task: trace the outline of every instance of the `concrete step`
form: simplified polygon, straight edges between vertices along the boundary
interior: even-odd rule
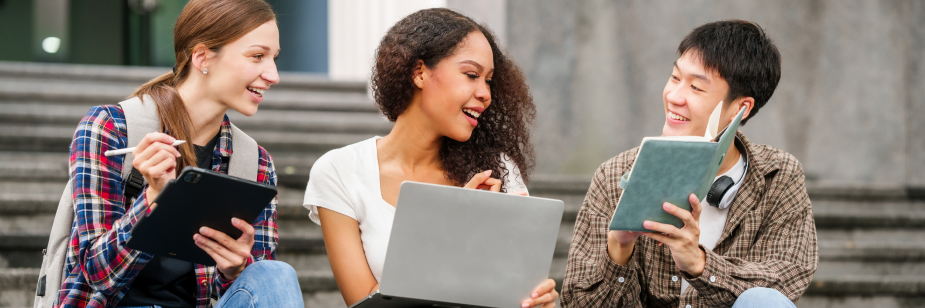
[[[37,257],[46,246],[48,241],[48,232],[0,231],[0,267],[37,267],[41,266],[41,260]],[[277,252],[282,255],[287,255],[293,258],[306,258],[318,255],[324,255],[326,251],[320,227],[308,221],[303,221],[296,223],[289,223],[285,220],[280,220],[278,224],[279,228],[279,244]],[[556,246],[555,257],[566,257],[571,237],[568,232],[560,232],[560,238]],[[571,230],[573,226],[563,225],[562,230]],[[42,223],[50,228],[51,220]],[[11,218],[4,218],[4,223],[8,222]],[[318,264],[316,263],[298,263],[302,264]]]
[[[0,214],[21,211],[28,213],[39,211],[52,213],[67,179],[66,154],[60,153],[14,152],[0,152]],[[835,229],[839,230],[896,228],[917,229],[925,228],[925,201],[917,200],[881,201],[883,202],[834,200],[821,199],[813,202],[815,218],[819,230]],[[281,185],[279,189],[282,203],[293,206],[280,209],[280,216],[295,219],[307,219],[308,211],[301,206],[302,198],[307,180],[301,173],[308,173],[311,165],[317,157],[293,152],[283,152],[274,156]],[[574,222],[583,201],[583,194],[562,192],[548,189],[553,183],[547,182],[541,178],[530,183],[531,193],[535,196],[564,200],[566,208],[563,222]],[[44,189],[42,194],[29,194],[19,187],[35,181],[44,181],[49,187]],[[298,184],[282,185],[285,180],[298,181]]]
[[[888,262],[886,264],[911,264],[915,262],[925,263],[925,231],[901,229],[879,229],[862,231],[826,230],[819,230],[820,262]],[[53,214],[31,215],[4,215],[0,217],[3,226],[0,230],[0,250],[22,254],[29,251],[40,251],[47,244],[47,232],[50,228]],[[280,211],[278,223],[279,235],[279,253],[316,254],[325,254],[325,249],[320,227],[300,215],[293,217],[288,214],[296,211]],[[554,256],[562,258],[567,257],[571,242],[574,223],[561,223]],[[284,199],[279,209],[292,209],[294,205],[287,205]]]
[[[869,302],[875,296],[908,297],[921,297],[925,289],[925,264],[918,262],[850,262],[822,261],[818,271],[806,294],[806,300],[801,300],[799,307],[823,307],[845,296],[864,296]],[[281,250],[278,257],[282,261],[292,264],[297,270],[304,297],[307,299],[324,300],[338,299],[337,286],[324,255],[314,255],[296,254]],[[38,274],[36,268],[20,269],[6,267],[0,269],[0,285],[8,290],[6,297],[11,300],[23,295],[10,295],[14,289],[23,292],[31,292]],[[555,257],[549,276],[554,278],[560,286],[565,272],[565,257]],[[896,299],[883,298],[873,302],[885,301],[889,303]],[[329,303],[341,303],[333,300]]]
[[[54,82],[86,81],[96,83],[109,83],[133,85],[140,85],[169,71],[169,67],[135,67],[123,66],[45,63],[0,61],[0,78],[37,79]],[[333,81],[322,75],[299,73],[280,72],[281,82],[273,87],[309,92],[316,91],[339,93],[366,93],[367,87],[366,82],[344,81]]]
[[[823,264],[804,296],[798,303],[798,307],[833,307],[832,303],[853,303],[847,307],[855,307],[859,302],[844,300],[855,299],[863,303],[884,303],[875,307],[916,307],[916,301],[906,301],[910,299],[921,299],[925,291],[925,279],[921,275],[921,266],[913,274],[895,275],[881,275],[865,273],[864,269],[870,267],[866,265],[853,265],[852,269],[859,274],[832,275],[821,274],[827,265]],[[342,304],[333,276],[328,268],[319,270],[297,270],[300,284],[306,301],[312,300],[316,304],[323,304],[310,307],[338,307]],[[0,285],[5,291],[0,293],[0,301],[8,306],[18,306],[31,303],[31,298],[38,275],[38,269],[0,268]],[[565,259],[555,258],[550,275],[560,286],[564,271]],[[284,256],[280,256],[280,260],[289,262]]]
[[[153,78],[167,72],[170,68],[152,67],[136,67],[14,62],[0,61],[0,102],[12,100],[29,103],[72,103],[86,105],[113,104],[121,101],[141,85]],[[260,109],[351,111],[379,113],[367,93],[367,86],[365,82],[333,81],[324,76],[300,73],[281,73],[281,83],[273,86],[266,94]]]
[[[842,229],[869,228],[925,228],[925,201],[919,200],[896,200],[876,201],[851,201],[822,199],[813,201],[813,210],[817,229],[837,228]]]
[[[925,188],[911,186],[907,187],[867,185],[861,186],[830,185],[824,184],[807,183],[807,191],[814,203],[819,200],[860,201],[880,201],[925,200]],[[539,174],[531,176],[531,189],[567,194],[585,194],[590,185],[590,177],[578,176],[550,175]]]
[[[274,130],[296,132],[342,132],[387,134],[391,128],[392,124],[380,114],[368,112],[363,113],[355,112],[289,110],[274,110],[262,110],[252,117],[247,117],[232,111],[228,113],[233,123],[246,131],[255,130],[270,131]],[[61,126],[76,126],[89,109],[88,106],[69,104],[44,104],[0,103],[0,122],[8,124],[14,123],[26,126],[39,126],[51,124]]]
[[[231,122],[248,132],[253,130],[266,131],[312,132],[328,132],[357,133],[387,135],[392,127],[392,123],[379,113],[340,112],[318,111],[276,110],[262,110],[250,118],[234,112],[228,112]]]
[[[40,105],[49,104],[69,104],[88,107],[93,105],[114,104],[124,100],[136,90],[143,83],[102,83],[89,80],[75,80],[59,81],[40,79],[0,77],[0,102],[7,103],[32,104]],[[266,92],[260,106],[261,110],[304,110],[379,113],[378,109],[367,95],[363,92],[307,91],[274,86]]]
[[[336,282],[329,267],[320,267],[316,270],[297,269],[298,280],[303,293],[303,298],[306,303],[306,307],[346,307],[338,290]],[[0,287],[6,291],[0,293],[0,307],[15,307],[31,305],[35,290],[35,285],[40,271],[36,268],[0,268]],[[564,273],[564,267],[554,265],[549,276],[560,282]],[[285,255],[280,255],[279,260],[292,264]],[[564,259],[556,259],[553,264],[564,264]]]
[[[911,261],[925,262],[925,229],[881,229],[829,230],[821,229],[816,231],[819,241],[820,259],[828,261],[842,261],[846,260],[867,261],[890,261],[894,262]]]
[[[339,291],[330,291],[326,292],[303,293],[303,298],[305,307],[316,308],[347,308],[347,306],[344,302],[343,298]]]
[[[271,153],[280,152],[296,152],[322,154],[330,150],[361,141],[375,135],[371,133],[320,133],[286,132],[251,130],[247,133]],[[38,126],[36,127],[4,124],[0,124],[0,151],[27,151],[50,152],[68,152],[76,125],[69,125],[65,126],[55,125]]]
[[[32,307],[35,295],[35,289],[37,284],[39,268],[0,268],[0,291],[0,307]]]
[[[68,178],[68,152],[0,152],[0,180],[25,181],[54,181],[66,183]]]
[[[3,232],[0,236],[0,268],[41,268],[41,251],[46,248],[48,240],[48,233],[36,234],[9,233]],[[280,234],[279,239],[279,244],[277,252],[281,260],[290,260],[295,261],[291,265],[296,268],[309,270],[322,269],[327,265],[324,243],[319,231],[318,235],[302,235]],[[320,263],[312,260],[316,257],[324,257],[325,262]],[[325,265],[319,268],[319,264]]]
[[[914,296],[921,297],[925,292],[925,279],[920,275],[916,276],[906,275],[861,275],[846,274],[835,276],[826,276],[816,275],[806,292],[807,295],[842,296],[890,296],[905,297]]]
[[[878,260],[874,261],[866,260],[838,261],[828,260],[822,260],[815,275],[822,278],[843,276],[848,275],[859,276],[925,276],[925,262]]]
[[[52,225],[57,204],[65,182],[22,182],[0,181],[0,267],[14,266],[29,267],[39,267],[41,260],[35,258],[47,244],[48,233]],[[320,254],[325,253],[320,227],[307,219],[307,211],[301,205],[303,192],[282,187],[279,191],[280,205],[278,209],[279,253]]]
[[[68,152],[4,151],[0,151],[0,181],[48,181],[66,183],[68,176]],[[281,188],[296,189],[303,193],[307,180],[307,176],[301,176],[309,173],[312,165],[323,153],[285,152],[272,152],[271,156],[274,161]],[[299,181],[292,183],[287,183],[283,185],[284,181]]]
[[[798,302],[798,307],[920,307],[925,306],[925,283],[925,262],[892,262],[888,259],[863,261],[834,261],[823,259],[819,264],[817,272],[804,297]]]
[[[39,270],[35,268],[16,269],[12,268],[0,268],[0,290],[0,307],[31,307],[34,299],[36,283],[39,275]],[[330,272],[316,271],[297,271],[298,279],[303,292],[303,299],[307,307],[320,308],[346,307],[334,281],[333,276]]]
[[[18,181],[8,178],[0,178],[0,217],[22,215],[37,215],[54,214],[67,180],[45,181]],[[281,187],[277,191],[280,205],[278,209],[278,218],[285,220],[307,220],[308,211],[302,205],[304,191]]]
[[[851,295],[833,296],[811,295],[806,295],[801,298],[796,305],[800,308],[867,308],[871,307],[886,308],[902,308],[925,307],[925,297],[921,296],[905,296],[901,297],[891,296],[855,296]]]

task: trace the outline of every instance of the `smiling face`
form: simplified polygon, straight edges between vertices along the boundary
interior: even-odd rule
[[[249,117],[257,112],[258,104],[262,102],[264,92],[279,81],[275,60],[279,52],[279,32],[275,21],[270,21],[249,32],[240,38],[222,47],[220,51],[204,63],[202,68],[208,69],[208,74],[204,76],[208,96]],[[201,67],[199,72],[191,72],[195,74],[201,74]]]
[[[478,117],[491,105],[490,83],[494,70],[492,49],[484,35],[477,31],[471,33],[462,41],[454,54],[443,59],[434,67],[421,66],[416,72],[414,79],[415,84],[418,88],[412,101],[420,102],[421,110],[437,133],[461,142],[467,141],[478,123]]]
[[[666,115],[666,121],[663,128],[663,136],[703,136],[711,114],[717,104],[725,99],[729,89],[728,83],[714,71],[705,69],[699,58],[692,52],[686,52],[676,61],[671,75],[663,91],[663,99]],[[720,126],[723,127],[727,113],[724,111]],[[726,104],[730,107],[737,104]]]

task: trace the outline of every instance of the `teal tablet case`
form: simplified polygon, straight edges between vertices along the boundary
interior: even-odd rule
[[[706,141],[648,139],[643,142],[632,170],[624,175],[620,182],[623,191],[610,225],[609,230],[649,232],[642,225],[644,221],[649,220],[673,225],[678,228],[682,228],[684,224],[680,219],[664,211],[662,205],[665,201],[690,211],[691,206],[687,197],[693,192],[701,201],[709,190],[725,155],[734,137],[744,112],[744,108],[721,134],[718,142]]]

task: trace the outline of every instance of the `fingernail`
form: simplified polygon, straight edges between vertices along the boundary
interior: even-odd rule
[[[522,305],[523,308],[527,308],[530,307],[530,304],[526,302],[525,301]]]
[[[492,174],[492,170],[488,170],[484,172],[486,175],[490,176]]]
[[[537,298],[539,294],[537,293],[533,293],[532,296],[532,298]]]
[[[663,204],[663,208],[666,210],[669,210],[670,208],[670,204],[666,202],[666,203]]]
[[[238,223],[239,219],[235,218],[232,218],[231,220],[233,224],[234,224]]]
[[[648,229],[649,228],[653,225],[652,224],[650,221],[646,221],[642,224],[644,224],[644,227]]]
[[[198,234],[194,234],[193,238],[195,242],[196,241],[199,241],[200,235]]]
[[[207,228],[205,227],[201,227],[199,230],[201,234],[205,234],[207,232]]]

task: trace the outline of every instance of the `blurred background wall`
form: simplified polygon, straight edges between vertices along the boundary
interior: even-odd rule
[[[642,137],[660,134],[664,119],[661,91],[668,79],[680,40],[695,27],[711,21],[737,18],[753,21],[765,28],[780,50],[783,60],[783,76],[770,102],[741,129],[752,141],[771,145],[788,151],[802,161],[808,181],[817,185],[881,186],[925,186],[925,45],[925,1],[812,0],[786,1],[651,1],[555,0],[546,1],[508,0],[508,49],[527,74],[539,112],[535,134],[538,157],[538,172],[589,176],[605,159],[638,145]]]
[[[664,116],[660,93],[669,75],[679,41],[695,27],[707,22],[735,18],[750,20],[762,25],[778,45],[783,57],[783,75],[776,93],[759,114],[742,129],[752,140],[788,150],[803,163],[809,182],[821,185],[925,187],[925,30],[925,2],[916,0],[655,1],[555,0],[406,0],[365,1],[361,0],[269,0],[279,14],[282,50],[279,60],[279,70],[320,74],[336,80],[367,80],[375,47],[386,30],[403,16],[426,7],[451,7],[489,25],[527,75],[538,110],[534,137],[538,156],[536,173],[587,177],[606,159],[638,145],[642,137],[660,134]],[[172,27],[186,0],[105,0],[91,1],[47,0],[22,1],[0,0],[0,60],[169,67],[173,64]]]

